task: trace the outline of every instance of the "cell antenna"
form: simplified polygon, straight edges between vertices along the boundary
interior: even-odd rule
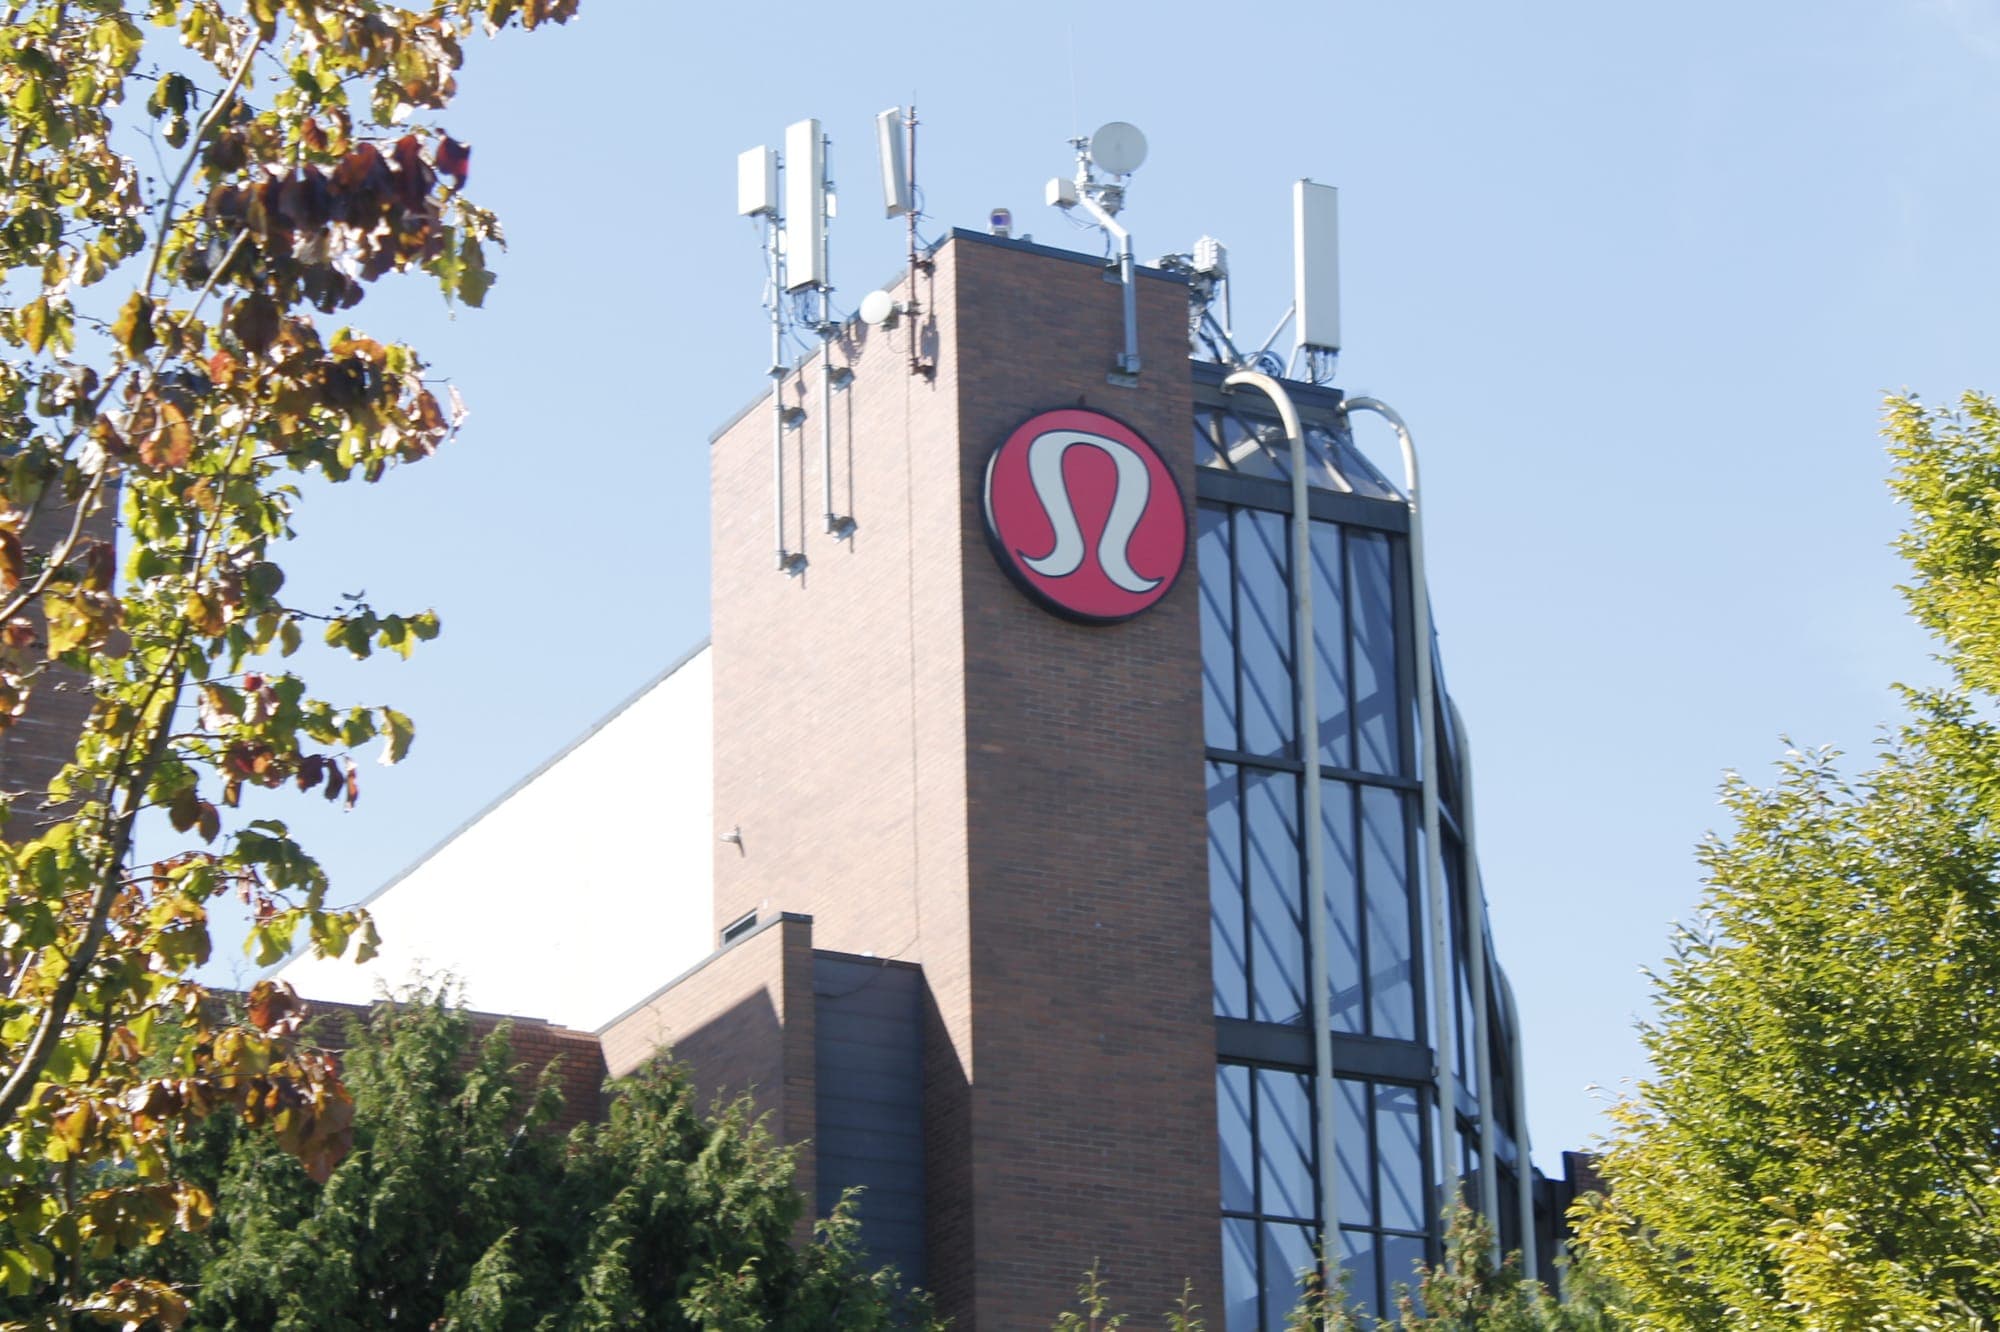
[[[892,107],[879,112],[875,119],[876,134],[885,217],[892,218],[904,215],[912,211],[911,181],[904,145],[904,115],[902,107]]]
[[[825,176],[825,141],[818,119],[806,119],[788,126],[785,133],[785,210],[788,271],[787,290],[794,291],[826,285],[825,235],[827,191]]]
[[[1295,184],[1293,193],[1296,347],[1305,354],[1307,379],[1316,384],[1330,378],[1341,342],[1338,225],[1338,189],[1302,179]]]

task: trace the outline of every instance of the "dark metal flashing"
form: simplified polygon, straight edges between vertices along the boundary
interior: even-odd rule
[[[1280,382],[1298,410],[1303,421],[1332,426],[1345,424],[1344,392],[1332,386],[1311,384],[1278,377]],[[1222,387],[1223,380],[1237,368],[1218,362],[1196,359],[1191,361],[1195,403],[1199,406],[1223,407],[1235,405],[1236,399]]]
[[[1403,502],[1319,488],[1309,489],[1309,506],[1312,518],[1401,535],[1409,531],[1409,510]],[[1290,482],[1249,476],[1212,467],[1196,467],[1197,497],[1241,506],[1290,513],[1292,509]]]
[[[1331,1037],[1333,1067],[1336,1074],[1417,1085],[1431,1081],[1435,1063],[1431,1049],[1423,1044],[1335,1032]],[[1223,1060],[1309,1071],[1313,1068],[1313,1040],[1310,1028],[1229,1018],[1216,1018],[1217,1054]]]

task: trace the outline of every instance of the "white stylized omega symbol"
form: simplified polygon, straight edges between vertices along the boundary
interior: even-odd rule
[[[1150,499],[1151,475],[1144,458],[1129,445],[1103,436],[1072,430],[1057,430],[1037,436],[1028,447],[1028,466],[1031,484],[1054,531],[1054,547],[1042,557],[1030,557],[1026,551],[1016,551],[1027,568],[1047,578],[1063,578],[1077,572],[1084,560],[1084,541],[1062,471],[1063,457],[1073,446],[1093,447],[1108,456],[1116,466],[1116,485],[1112,505],[1097,547],[1097,560],[1112,584],[1129,593],[1142,594],[1156,588],[1163,579],[1142,577],[1129,566],[1129,545]]]

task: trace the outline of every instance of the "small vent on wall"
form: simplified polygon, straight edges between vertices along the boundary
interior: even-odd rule
[[[758,913],[753,910],[725,926],[720,933],[720,946],[725,947],[751,932],[758,924]]]

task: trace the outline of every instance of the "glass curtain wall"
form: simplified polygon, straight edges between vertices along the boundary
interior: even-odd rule
[[[1350,1301],[1370,1313],[1387,1308],[1417,1263],[1436,1256],[1439,1221],[1433,1180],[1432,1032],[1423,966],[1423,864],[1406,511],[1396,492],[1329,422],[1308,426],[1315,498],[1308,570],[1293,569],[1287,446],[1279,426],[1237,402],[1197,409],[1198,563],[1201,605],[1214,999],[1219,1031],[1217,1101],[1221,1135],[1225,1326],[1233,1332],[1281,1328],[1299,1293],[1298,1271],[1311,1267],[1324,1201],[1320,1196],[1311,1034],[1314,967],[1327,968],[1336,1070],[1334,1208]],[[1440,705],[1441,839],[1458,920],[1465,920],[1455,738]],[[1461,1138],[1476,1170],[1477,1140],[1472,1020],[1463,939],[1455,939]],[[1319,838],[1328,927],[1326,957],[1311,957],[1303,837]],[[1295,671],[1313,669],[1320,717],[1317,753],[1301,753]],[[1315,642],[1296,643],[1291,589],[1298,577],[1311,579]],[[1306,762],[1319,764],[1322,804],[1316,814],[1301,807]],[[1515,1169],[1512,1131],[1500,1133],[1499,1163]],[[1495,1100],[1509,1106],[1496,1066]]]

